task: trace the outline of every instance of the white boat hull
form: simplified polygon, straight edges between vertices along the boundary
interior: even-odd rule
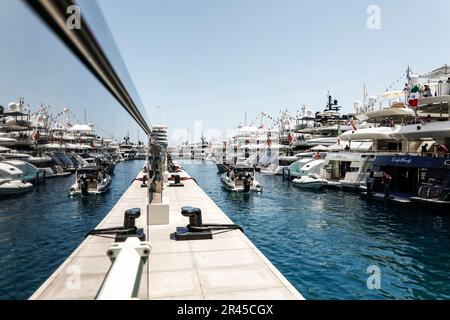
[[[0,196],[14,195],[21,194],[31,191],[33,189],[33,185],[30,183],[24,182],[17,180],[11,180],[13,181],[0,182]]]
[[[319,190],[325,187],[328,183],[327,181],[323,179],[318,179],[312,178],[306,177],[308,178],[295,179],[292,181],[293,185],[304,189],[313,190]]]
[[[223,187],[227,190],[233,192],[245,192],[244,186],[236,186],[235,183],[228,178],[224,177],[221,178],[221,179]],[[249,191],[252,192],[262,192],[262,187],[255,179],[252,184]]]
[[[88,188],[85,192],[89,195],[97,195],[102,194],[106,192],[111,182],[111,177],[107,174],[106,176],[101,183],[97,184],[95,188]],[[78,183],[76,183],[71,186],[69,190],[69,194],[70,196],[74,196],[83,195],[83,191]]]

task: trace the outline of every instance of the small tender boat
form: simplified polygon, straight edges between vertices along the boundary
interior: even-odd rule
[[[85,167],[77,170],[76,178],[76,182],[70,187],[69,192],[70,196],[79,195],[87,196],[90,195],[95,195],[105,193],[111,181],[111,177],[106,173],[103,168],[99,167]]]
[[[222,185],[226,189],[230,191],[237,192],[262,192],[262,186],[255,179],[255,170],[253,166],[243,165],[236,165],[228,171],[221,176]]]
[[[328,181],[319,177],[320,176],[314,175],[310,175],[312,176],[306,176],[296,179],[292,180],[293,185],[304,189],[313,190],[320,190],[327,186],[328,185]]]

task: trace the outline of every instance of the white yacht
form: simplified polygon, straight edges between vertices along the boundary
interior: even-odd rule
[[[166,148],[167,148],[168,144],[168,127],[165,125],[160,124],[158,125],[153,125],[152,128],[152,137],[162,146]]]
[[[22,173],[21,180],[28,182],[36,181],[36,179],[40,180],[42,177],[40,170],[33,165],[31,163],[19,160],[7,160],[2,162],[11,166],[13,166],[20,170]]]
[[[305,163],[301,168],[298,175],[299,177],[310,176],[317,174],[319,174],[321,169],[323,166],[325,162],[323,159],[315,159],[317,160],[309,161],[305,161]]]
[[[360,187],[365,185],[367,177],[369,176],[376,155],[369,153],[347,152],[334,152],[332,153],[328,153],[324,161],[324,164],[320,171],[320,177],[328,182],[326,186],[332,187],[358,190]]]

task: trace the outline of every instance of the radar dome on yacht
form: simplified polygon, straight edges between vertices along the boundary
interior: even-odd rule
[[[10,103],[8,106],[9,111],[12,112],[21,112],[22,110],[21,104],[17,103],[13,102],[15,103]]]

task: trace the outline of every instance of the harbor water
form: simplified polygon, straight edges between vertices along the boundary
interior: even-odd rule
[[[261,194],[249,194],[229,193],[222,188],[215,164],[200,164],[187,161],[182,163],[183,167],[234,222],[241,225],[250,239],[299,291],[307,299],[450,299],[450,222],[450,215],[430,214],[424,211],[410,210],[367,203],[356,195],[339,191],[309,192],[298,189],[278,176],[257,175],[257,180],[262,183],[264,190]],[[368,282],[368,268],[379,268],[381,289],[369,289]]]
[[[27,299],[64,261],[84,239],[84,235],[102,220],[124,193],[143,166],[144,161],[130,161],[117,164],[113,178],[108,192],[102,195],[83,198],[77,197],[71,198],[68,194],[69,187],[75,182],[75,175],[63,178],[48,179],[45,184],[36,186],[33,192],[19,196],[0,199],[0,299]]]

